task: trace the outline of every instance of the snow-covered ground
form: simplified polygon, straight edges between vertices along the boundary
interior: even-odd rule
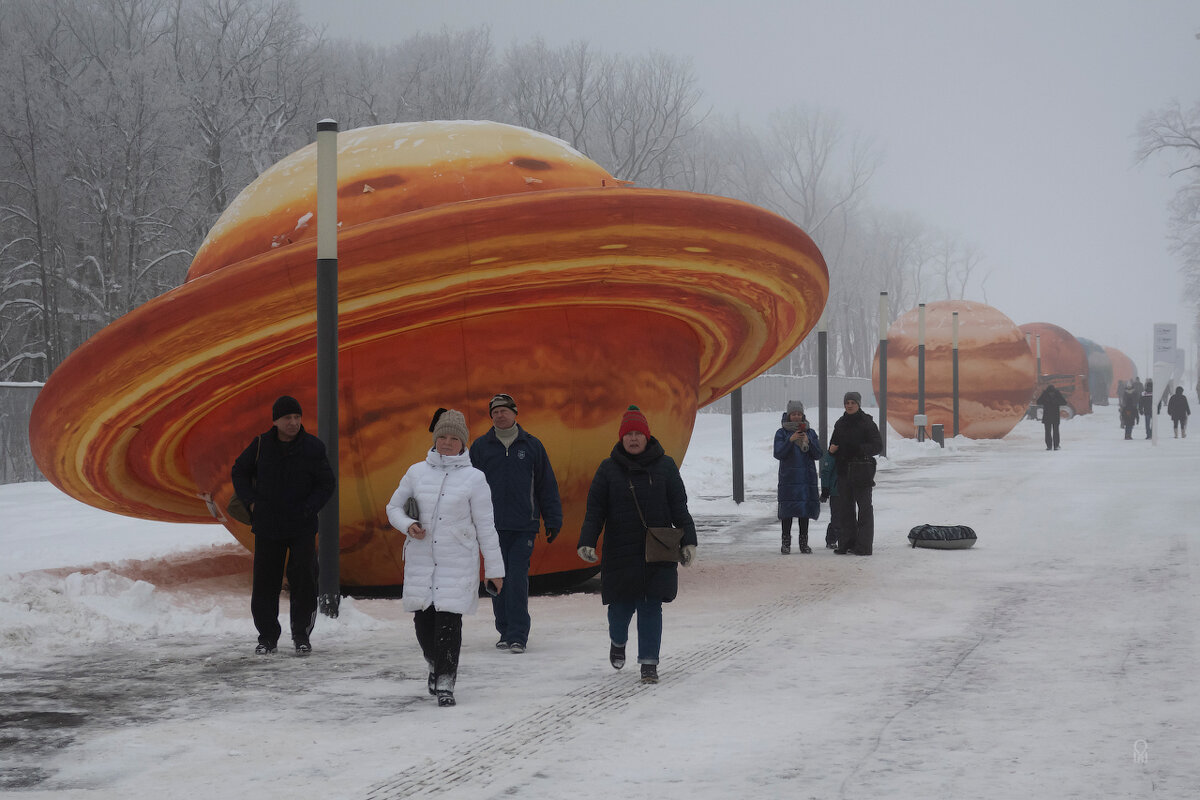
[[[1200,437],[1173,439],[1165,416],[1159,441],[1124,441],[1111,406],[1062,424],[1063,450],[1045,452],[1040,423],[1024,421],[1004,441],[949,440],[944,449],[891,436],[875,494],[877,529],[874,557],[838,556],[820,546],[825,520],[814,523],[814,554],[780,556],[770,444],[779,414],[746,417],[747,503],[731,503],[728,417],[702,414],[682,471],[701,530],[698,565],[682,572],[680,598],[666,608],[661,684],[641,686],[635,665],[615,673],[608,664],[605,616],[593,581],[572,593],[531,599],[534,628],[526,655],[497,652],[488,604],[466,621],[456,709],[439,709],[425,691],[425,666],[398,600],[344,600],[338,620],[319,618],[312,656],[253,657],[247,556],[220,527],[147,523],[90,510],[44,484],[0,485],[0,788],[29,798],[300,797],[347,798],[745,798],[1194,798],[1200,790],[1200,691],[1197,687],[1200,542],[1195,512],[1200,480]],[[967,551],[910,550],[906,532],[925,522],[972,525],[979,543]]]

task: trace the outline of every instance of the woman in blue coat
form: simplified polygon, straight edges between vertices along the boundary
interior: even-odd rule
[[[774,456],[779,461],[778,476],[778,515],[781,522],[782,533],[781,554],[788,554],[791,550],[792,518],[799,518],[798,546],[801,553],[807,554],[812,552],[808,542],[809,519],[818,519],[820,512],[817,465],[822,455],[817,434],[809,428],[801,401],[789,401],[782,422],[782,427],[776,432],[774,440]]]

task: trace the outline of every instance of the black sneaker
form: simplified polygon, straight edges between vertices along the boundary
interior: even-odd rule
[[[261,655],[274,654],[277,649],[275,644],[271,644],[259,643],[255,649],[255,653]]]
[[[625,645],[610,644],[610,663],[614,669],[619,670],[623,668],[625,664]]]
[[[452,692],[447,690],[438,690],[436,694],[439,707],[451,707],[456,705],[456,702]]]
[[[646,683],[655,684],[659,682],[656,665],[652,664],[641,664],[641,682]]]
[[[781,554],[790,554],[791,550],[790,543],[782,543],[780,550]]]
[[[506,650],[510,649],[510,643],[502,639],[495,644],[496,649],[501,650]]]
[[[525,652],[526,648],[525,644],[518,642],[514,642],[509,644],[508,651],[513,654],[522,654]]]
[[[296,653],[300,655],[307,655],[312,652],[312,648],[310,642],[302,640],[296,640],[294,643]]]

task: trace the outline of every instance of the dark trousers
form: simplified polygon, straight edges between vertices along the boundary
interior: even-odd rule
[[[1058,449],[1060,444],[1059,429],[1060,418],[1056,418],[1043,420],[1045,432],[1045,442],[1047,449]]]
[[[838,505],[837,520],[839,540],[839,549],[853,551],[861,555],[871,555],[873,551],[874,528],[872,498],[872,486],[854,487],[839,474],[838,495],[831,500]]]
[[[289,583],[291,635],[294,641],[307,642],[315,623],[318,591],[317,578],[316,535],[305,535],[287,539],[270,539],[259,536],[255,540],[251,610],[260,643],[274,646],[282,634],[279,619],[279,597],[285,572]]]
[[[657,598],[650,598],[644,595],[639,598],[616,600],[609,603],[607,611],[610,641],[619,646],[625,645],[628,639],[629,627],[636,612],[637,618],[638,650],[638,663],[643,664],[659,664],[663,628],[662,601]]]
[[[825,535],[826,544],[829,545],[837,546],[840,527],[839,522],[841,509],[836,495],[829,498],[829,509],[830,519],[827,525]]]
[[[462,640],[462,617],[459,613],[439,611],[431,606],[414,614],[414,623],[417,639],[430,671],[434,678],[434,688],[439,691],[453,691],[456,679]]]
[[[802,545],[807,545],[807,541],[809,524],[809,519],[804,517],[798,517],[799,525],[798,540]],[[782,540],[789,544],[791,540],[792,518],[790,517],[781,520],[781,526]]]
[[[492,598],[495,626],[503,642],[527,644],[531,623],[528,607],[529,587],[528,575],[536,532],[498,531],[500,547],[505,566],[505,575],[501,592]]]

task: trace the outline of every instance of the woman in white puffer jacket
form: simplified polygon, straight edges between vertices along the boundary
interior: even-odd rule
[[[408,535],[404,548],[403,607],[414,614],[415,633],[429,667],[429,693],[437,696],[440,707],[455,705],[453,694],[461,645],[462,614],[473,614],[477,607],[481,551],[483,556],[485,576],[490,588],[498,593],[503,583],[504,566],[493,518],[493,506],[489,487],[483,473],[472,466],[466,449],[468,434],[463,413],[452,409],[440,415],[433,429],[434,447],[423,461],[410,466],[385,509],[392,526]],[[409,499],[416,499],[419,519],[410,516],[406,509]]]

